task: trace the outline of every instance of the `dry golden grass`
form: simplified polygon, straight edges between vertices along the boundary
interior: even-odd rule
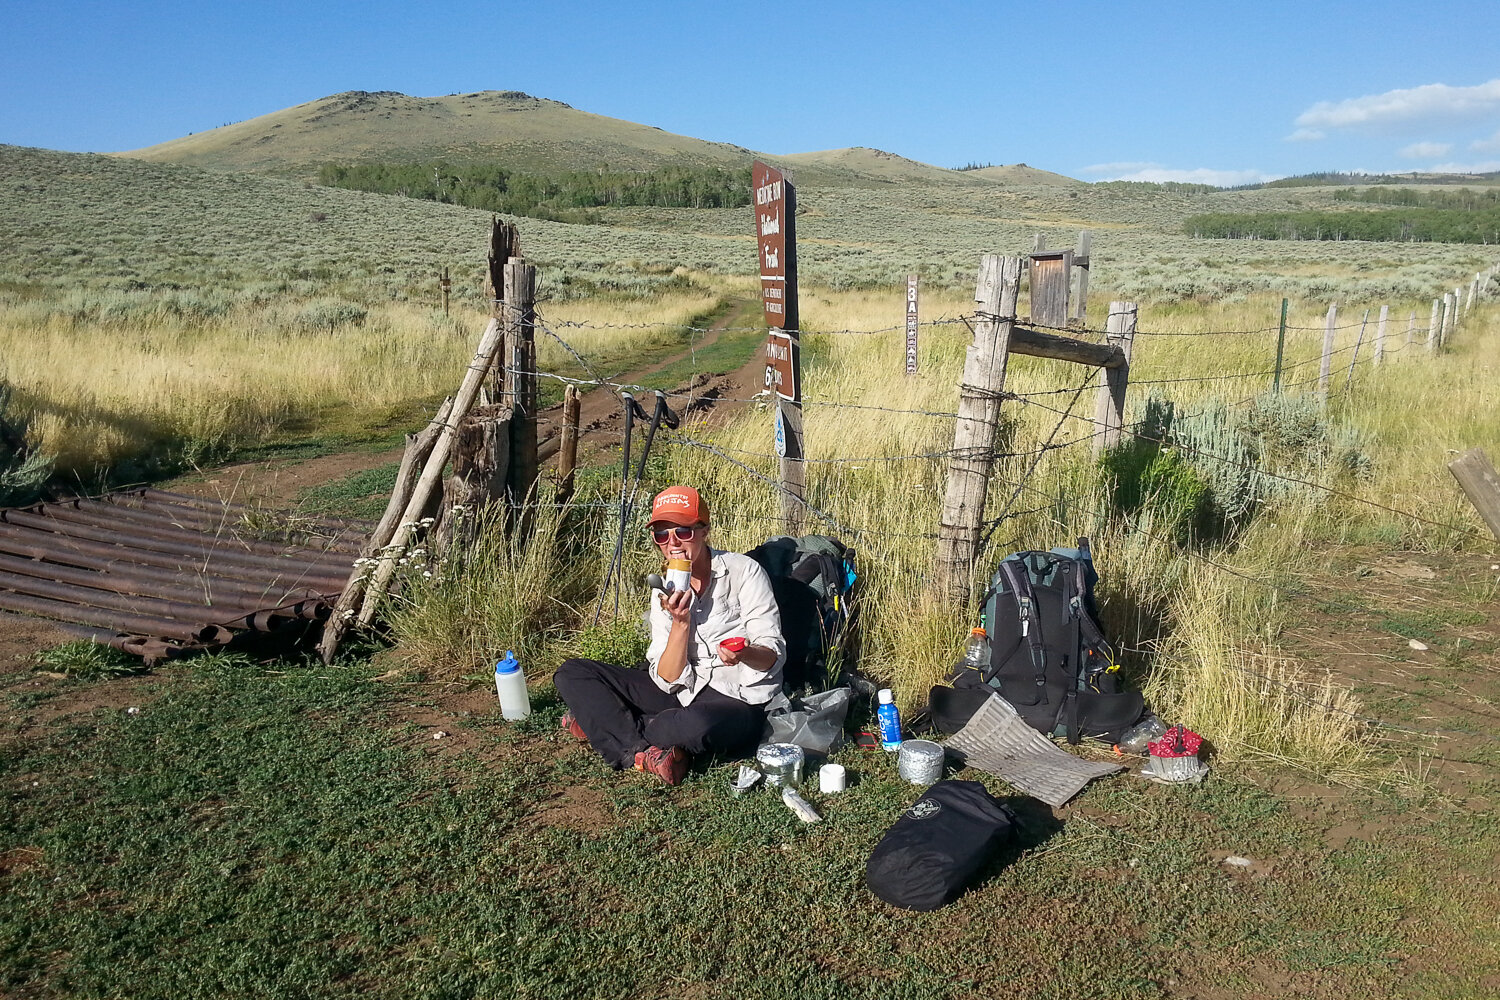
[[[322,326],[310,304],[282,300],[235,306],[212,316],[177,316],[153,309],[147,299],[131,302],[104,321],[21,305],[0,309],[0,376],[14,386],[34,444],[54,456],[61,471],[80,474],[170,449],[210,453],[234,444],[333,432],[354,433],[404,415],[454,390],[487,319],[478,312],[457,310],[451,319],[408,303],[390,303],[362,309],[363,319]],[[556,304],[543,314],[551,322],[587,323],[593,328],[561,330],[586,356],[624,358],[685,337],[677,327],[715,309],[721,294],[694,284],[683,291],[639,300],[598,299]],[[538,354],[543,370],[566,369],[572,361],[556,340],[538,332]]]

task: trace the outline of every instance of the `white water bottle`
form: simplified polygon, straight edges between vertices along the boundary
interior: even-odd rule
[[[531,713],[529,695],[524,674],[512,651],[508,650],[505,657],[497,662],[495,670],[495,682],[503,718],[510,721],[519,721],[527,718]]]

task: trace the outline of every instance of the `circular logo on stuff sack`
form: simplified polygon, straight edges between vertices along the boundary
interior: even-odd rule
[[[912,818],[921,820],[933,817],[941,811],[942,807],[939,802],[931,800],[920,800],[912,806],[908,813]]]

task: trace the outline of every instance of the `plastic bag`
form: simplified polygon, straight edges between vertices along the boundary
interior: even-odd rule
[[[850,687],[840,687],[790,700],[782,696],[773,700],[767,716],[767,727],[761,742],[791,743],[813,752],[828,754],[842,743],[844,722],[854,693]]]

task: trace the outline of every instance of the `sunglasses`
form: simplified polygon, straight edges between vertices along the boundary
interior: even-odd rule
[[[676,526],[669,529],[652,529],[652,535],[656,543],[665,542],[674,533],[679,540],[685,541],[693,539],[703,528],[695,526]]]

